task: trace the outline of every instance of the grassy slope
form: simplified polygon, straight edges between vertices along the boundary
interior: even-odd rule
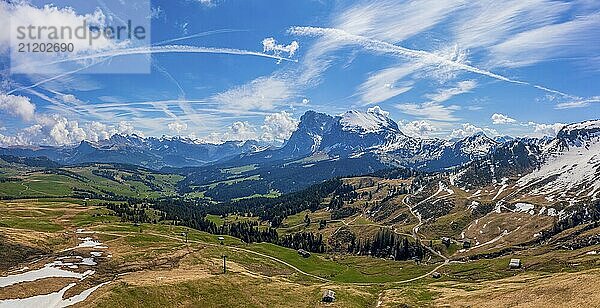
[[[381,294],[383,306],[402,303],[418,306],[424,306],[451,301],[455,293],[466,288],[477,288],[484,283],[530,275],[546,279],[564,271],[579,271],[598,266],[596,257],[585,252],[599,247],[590,247],[576,251],[561,252],[543,248],[520,253],[527,269],[520,271],[509,271],[506,266],[509,257],[453,264],[440,269],[444,277],[440,280],[426,278],[412,283],[398,284],[393,282],[415,277],[426,272],[431,266],[417,266],[411,262],[397,262],[366,257],[342,256],[313,254],[310,258],[302,258],[293,250],[264,243],[247,245],[235,238],[225,237],[225,245],[220,246],[217,236],[177,226],[144,224],[140,226],[120,222],[105,209],[63,200],[47,201],[17,200],[0,202],[0,216],[9,221],[21,219],[35,219],[60,226],[61,231],[43,230],[32,224],[21,224],[18,229],[0,226],[1,233],[15,243],[57,251],[70,245],[71,237],[63,238],[63,232],[80,227],[101,232],[94,235],[108,245],[113,258],[106,264],[106,268],[100,267],[98,274],[102,277],[123,272],[131,272],[96,292],[84,305],[95,306],[161,307],[178,305],[219,307],[232,306],[265,307],[282,306],[315,307],[324,288],[336,289],[339,307],[357,307],[374,306]],[[326,284],[298,273],[286,266],[270,259],[231,247],[243,248],[273,256],[291,264],[304,271],[332,280]],[[231,269],[226,275],[221,274],[221,257],[226,254]],[[190,242],[186,244],[180,234],[188,231]],[[490,286],[481,294],[496,294],[490,285],[484,284]],[[376,283],[365,285],[358,285],[354,283]],[[461,298],[469,295],[460,293]]]
[[[154,177],[153,184],[159,187],[160,191],[154,191],[143,182],[132,180],[123,180],[123,177],[133,175],[134,171],[115,169],[107,165],[103,167],[118,173],[118,182],[92,174],[92,170],[97,170],[100,166],[74,167],[64,167],[63,170],[75,173],[84,179],[79,179],[57,174],[47,174],[41,169],[12,164],[5,164],[0,167],[0,171],[4,172],[3,177],[10,177],[19,180],[0,183],[0,197],[51,197],[72,195],[74,189],[93,191],[99,193],[106,191],[122,196],[132,197],[149,198],[175,194],[175,184],[183,178],[178,175],[169,175],[153,173],[141,170],[134,173],[143,177],[148,176]]]

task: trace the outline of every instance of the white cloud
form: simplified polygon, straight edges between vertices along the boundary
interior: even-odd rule
[[[283,53],[287,53],[289,58],[295,54],[299,47],[298,41],[293,41],[287,45],[278,44],[274,38],[270,37],[262,40],[263,48],[263,52],[273,52],[274,55],[279,56]]]
[[[397,1],[388,0],[373,2],[362,2],[350,6],[334,17],[332,23],[334,27],[355,35],[363,35],[393,42],[400,42],[434,26],[443,20],[462,5],[462,1],[438,1],[434,0],[414,1],[408,1],[398,5]],[[333,53],[342,48],[355,44],[352,40],[334,33],[326,33],[318,38],[307,50],[295,74],[298,78],[291,79],[298,87],[313,86],[321,82],[321,75],[337,60]],[[409,90],[407,85],[397,85],[398,78],[391,81],[382,81],[375,76],[372,81],[359,89],[364,104],[378,103]],[[298,28],[291,28],[290,33],[297,35],[313,35]],[[383,92],[380,97],[378,91]]]
[[[491,117],[492,122],[497,125],[504,124],[516,123],[516,120],[505,115],[497,113],[494,113]]]
[[[177,134],[179,134],[183,131],[187,130],[188,126],[186,123],[178,121],[167,124],[169,125],[168,126],[168,129]]]
[[[109,139],[112,135],[110,131],[110,128],[106,124],[95,121],[92,121],[87,125],[88,129],[86,138],[87,140],[96,142],[100,140],[104,140]]]
[[[288,139],[291,135],[296,129],[298,124],[297,120],[293,118],[291,114],[284,111],[278,113],[274,113],[266,116],[263,124],[261,127],[263,132],[261,138],[262,140],[269,141],[275,141],[280,143]]]
[[[77,53],[84,53],[116,48],[128,44],[127,41],[118,42],[101,35],[96,39],[90,40],[92,33],[91,26],[105,27],[108,20],[103,11],[97,8],[94,12],[86,14],[79,14],[73,9],[69,7],[60,8],[54,5],[48,4],[42,7],[35,7],[23,1],[16,1],[12,3],[7,3],[3,1],[0,5],[0,28],[4,30],[0,32],[0,51],[10,48],[17,50],[19,43],[38,43],[42,44],[51,43],[71,43]],[[60,53],[26,53],[12,52],[11,57],[12,68],[13,72],[32,74],[47,73],[55,73],[61,69],[48,63],[59,58]],[[46,27],[47,31],[42,30],[40,37],[36,32],[33,37],[26,36],[21,39],[18,30],[21,26],[26,29],[32,25],[39,27]],[[62,37],[63,29],[72,29],[70,30],[83,29],[87,32],[85,36],[75,36],[69,37],[66,31]],[[52,37],[50,29],[57,29],[58,36]]]
[[[389,117],[389,114],[391,114],[387,111],[385,111],[378,106],[374,106],[367,109],[367,112],[370,113],[378,115],[385,117]]]
[[[292,34],[302,36],[332,37],[347,44],[352,44],[357,45],[365,49],[378,54],[390,54],[394,56],[415,61],[420,61],[429,66],[436,67],[447,73],[455,74],[453,72],[459,70],[474,73],[510,83],[524,85],[528,85],[548,93],[558,94],[566,97],[573,96],[568,94],[539,85],[506,77],[465,63],[461,58],[457,59],[439,54],[421,50],[407,48],[389,43],[388,42],[354,34],[339,29],[331,28],[307,27],[293,27],[288,31]]]
[[[4,111],[9,114],[15,116],[19,117],[23,120],[27,121],[31,121],[33,119],[35,112],[35,105],[31,102],[29,98],[22,96],[12,95],[0,94],[0,111]]]
[[[556,137],[557,133],[567,124],[561,123],[546,124],[542,123],[528,122],[527,124],[528,126],[533,127],[533,132],[532,136],[535,137],[541,137],[545,136]]]
[[[143,136],[141,132],[134,130],[132,124],[124,121],[120,122],[116,125],[109,125],[94,121],[82,124],[76,120],[69,119],[65,117],[55,114],[47,115],[43,114],[34,116],[36,123],[23,129],[17,131],[12,135],[0,135],[0,145],[4,146],[17,145],[52,145],[56,146],[71,145],[81,142],[83,140],[94,141],[105,140],[116,134],[121,134],[128,135],[135,134]]]
[[[454,129],[449,136],[451,138],[465,138],[473,135],[479,133],[484,133],[489,136],[494,136],[499,135],[497,131],[493,129],[487,128],[481,128],[469,123],[463,123],[461,128]]]
[[[246,121],[237,121],[227,128],[227,131],[223,135],[221,139],[223,141],[233,140],[238,141],[253,140],[257,139],[258,135],[256,129],[253,125]]]
[[[444,59],[444,61],[449,61],[457,65],[448,65],[440,63],[432,63],[428,60],[422,60],[423,69],[415,75],[420,78],[428,78],[436,80],[441,84],[443,84],[457,77],[459,73],[461,73],[460,65],[468,65],[468,50],[462,49],[457,44],[449,45],[431,53],[439,59]]]
[[[17,34],[17,28],[23,26],[36,25],[57,28],[68,27],[75,29],[82,26],[85,22],[87,25],[106,26],[106,17],[102,11],[98,9],[92,13],[82,15],[76,13],[71,7],[60,8],[53,5],[47,5],[38,8],[29,4],[24,1],[17,1],[13,3],[0,2],[0,25],[2,29],[11,30],[0,32],[0,46],[6,47],[12,44],[12,48],[18,45]],[[80,38],[74,37],[70,39],[49,39],[47,35],[35,40],[40,43],[74,43],[75,50],[83,52],[91,50],[103,49],[115,46],[113,42],[103,36],[94,41],[94,44],[89,44],[90,31],[85,38]]]
[[[120,121],[116,127],[116,132],[120,134],[127,135],[135,134],[143,137],[143,133],[134,129],[133,123],[132,123],[125,121]]]
[[[55,122],[50,129],[49,134],[53,139],[54,143],[58,145],[73,144],[85,139],[87,136],[83,128],[79,127],[79,123],[76,121],[69,121],[68,119],[61,117],[54,117]]]
[[[403,133],[409,136],[416,137],[427,137],[434,133],[438,132],[439,128],[433,125],[431,122],[423,120],[418,120],[416,121],[412,121],[405,124],[402,124],[400,128]]]
[[[212,132],[199,140],[210,143],[221,143],[227,141],[235,141],[260,140],[272,143],[280,144],[287,140],[296,129],[298,124],[298,120],[294,119],[291,114],[285,111],[278,112],[266,115],[262,124],[259,128],[247,121],[237,121],[226,127],[223,132]]]
[[[216,4],[214,0],[198,0],[196,1],[202,5],[209,7],[213,7],[217,5]]]

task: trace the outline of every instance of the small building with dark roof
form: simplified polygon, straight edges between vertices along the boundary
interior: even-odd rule
[[[462,243],[463,245],[463,249],[467,249],[471,248],[471,241],[467,240],[466,240]]]
[[[330,289],[323,291],[322,302],[330,303],[335,301],[335,292],[332,290],[328,290]]]
[[[303,249],[298,249],[298,254],[305,258],[306,258],[310,257],[311,253]]]

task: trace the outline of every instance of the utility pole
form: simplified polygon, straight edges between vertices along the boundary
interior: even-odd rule
[[[227,273],[226,272],[226,257],[228,256],[224,255],[223,256],[223,274]]]

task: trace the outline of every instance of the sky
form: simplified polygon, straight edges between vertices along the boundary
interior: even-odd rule
[[[406,1],[359,1],[175,0],[137,1],[141,7],[117,8],[107,1],[0,1],[0,146],[21,145],[69,145],[85,140],[97,141],[115,134],[136,134],[144,136],[180,136],[204,142],[256,139],[279,144],[291,135],[304,111],[311,110],[337,115],[349,110],[385,110],[407,135],[431,138],[458,138],[481,132],[491,136],[554,136],[564,124],[600,118],[600,2],[592,0],[559,1],[539,0],[476,1],[432,0]],[[132,15],[147,21],[148,36],[144,42],[100,40],[92,46],[76,41],[76,53],[43,55],[14,53],[17,47],[13,32],[14,24],[40,23],[77,25],[84,20],[99,26],[126,19]]]

